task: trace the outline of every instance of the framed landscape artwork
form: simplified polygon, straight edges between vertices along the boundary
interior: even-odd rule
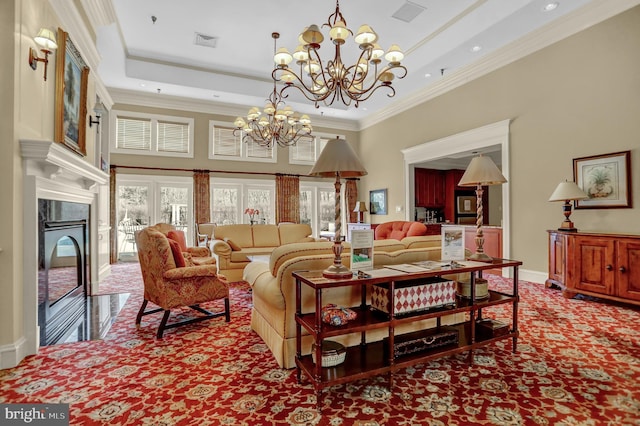
[[[89,69],[66,32],[59,28],[57,37],[58,43],[58,49],[56,55],[55,119],[54,134],[55,141],[60,143],[82,156],[86,156],[86,145],[85,140],[87,107],[86,106]]]
[[[385,215],[387,214],[387,189],[371,190],[370,193],[370,214]]]
[[[608,154],[573,159],[574,175],[575,183],[590,197],[584,200],[576,200],[575,209],[614,208],[632,208],[630,157],[630,150]]]

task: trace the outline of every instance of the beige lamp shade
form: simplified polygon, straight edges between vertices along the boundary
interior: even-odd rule
[[[459,186],[474,186],[495,185],[507,182],[506,178],[502,174],[490,157],[480,155],[473,158],[462,177],[459,183]]]
[[[41,28],[37,35],[33,39],[44,49],[49,50],[53,50],[57,49],[58,45],[57,46],[56,36],[54,32],[47,28]]]
[[[368,173],[347,141],[344,139],[337,138],[328,141],[320,156],[309,174],[310,176],[331,177],[338,175],[343,178],[364,176]]]
[[[587,199],[588,195],[573,182],[571,181],[566,181],[560,183],[556,188],[550,197],[548,201],[552,202],[555,201],[580,200]]]
[[[327,177],[335,177],[335,225],[334,244],[332,248],[334,255],[334,264],[323,271],[323,277],[333,279],[343,279],[350,278],[352,274],[351,270],[343,265],[341,259],[341,254],[343,250],[341,239],[341,211],[340,190],[341,186],[340,177],[359,177],[367,174],[367,172],[351,147],[346,140],[338,138],[328,141],[316,163],[309,174],[312,176]]]
[[[354,208],[353,212],[367,212],[366,202],[362,201],[357,201]]]

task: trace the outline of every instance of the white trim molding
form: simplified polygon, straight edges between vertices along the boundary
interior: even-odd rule
[[[414,165],[419,163],[436,160],[462,152],[477,150],[496,145],[500,146],[501,152],[501,171],[507,180],[506,184],[501,185],[502,193],[502,201],[503,257],[510,258],[510,186],[509,181],[510,177],[509,156],[509,128],[511,119],[507,119],[481,127],[424,143],[401,151],[404,157],[405,185],[405,212],[413,212],[414,194]],[[510,271],[510,267],[505,269]]]
[[[23,304],[22,308],[23,318],[23,335],[12,345],[6,345],[0,348],[0,356],[3,368],[15,366],[26,356],[37,353],[39,345],[38,306],[38,199],[42,198],[88,204],[90,205],[90,253],[98,253],[98,186],[109,183],[109,176],[60,144],[44,140],[20,140],[20,146],[23,163],[23,208],[24,212],[23,231]],[[100,274],[97,269],[97,256],[92,256],[90,277],[96,281]],[[92,290],[98,284],[91,281]]]

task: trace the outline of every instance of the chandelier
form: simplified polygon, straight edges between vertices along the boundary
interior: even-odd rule
[[[241,117],[237,117],[234,122],[236,129],[232,132],[236,137],[240,131],[245,143],[253,142],[265,147],[270,147],[276,144],[283,147],[295,145],[300,138],[314,138],[311,134],[312,130],[311,121],[308,115],[299,116],[290,106],[284,106],[282,95],[277,92],[275,79],[273,91],[269,96],[263,110],[254,107],[249,110],[246,121]],[[275,40],[279,37],[279,33],[275,32],[271,34],[274,41],[274,52],[275,50]]]
[[[322,25],[330,28],[329,35],[335,47],[335,57],[324,64],[318,53],[324,38],[317,25],[310,25],[301,32],[298,39],[300,44],[292,55],[286,48],[280,48],[274,56],[276,67],[272,74],[274,80],[283,81],[285,85],[280,94],[291,87],[295,87],[309,100],[314,102],[316,109],[321,101],[328,107],[337,99],[347,106],[354,102],[357,108],[359,103],[368,99],[379,89],[383,87],[390,90],[389,97],[396,95],[392,83],[393,77],[404,78],[408,72],[400,63],[405,56],[396,44],[392,44],[386,54],[377,42],[378,36],[369,25],[361,25],[354,39],[361,51],[357,61],[352,65],[346,66],[341,55],[341,47],[353,32],[349,29],[339,7],[339,1],[337,0],[335,12],[329,16],[327,23]],[[298,67],[297,71],[292,70],[289,65],[294,59]],[[382,67],[381,63],[383,56],[388,63]]]

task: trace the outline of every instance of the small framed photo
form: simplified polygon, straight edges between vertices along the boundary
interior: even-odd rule
[[[613,208],[632,208],[631,169],[630,151],[623,151],[614,153],[573,159],[574,175],[574,181],[590,198],[575,201],[575,209]]]
[[[476,213],[477,209],[477,198],[474,194],[474,196],[457,196],[457,214],[472,214]]]
[[[465,243],[464,239],[465,231],[465,227],[446,226],[442,226],[441,233],[441,260],[445,261],[450,260],[465,260]]]
[[[387,215],[387,189],[371,190],[370,193],[370,209],[369,207],[370,214]]]

